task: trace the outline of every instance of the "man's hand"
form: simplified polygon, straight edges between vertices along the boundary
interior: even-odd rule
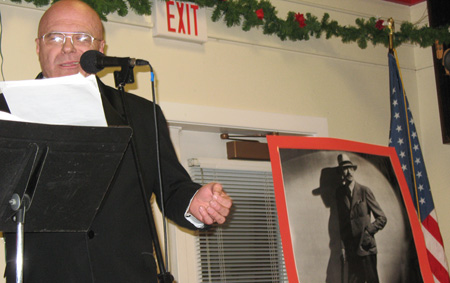
[[[222,224],[226,221],[226,218],[229,214],[232,203],[231,199],[224,191],[221,184],[217,183],[209,183],[200,188],[197,192],[193,198],[190,206],[189,211],[192,215],[205,224],[211,225],[215,222]]]

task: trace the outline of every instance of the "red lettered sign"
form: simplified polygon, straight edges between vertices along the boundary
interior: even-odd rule
[[[197,4],[193,3],[178,1],[155,1],[154,18],[154,37],[165,37],[198,42],[207,42],[206,21],[206,17],[204,8],[200,8]]]

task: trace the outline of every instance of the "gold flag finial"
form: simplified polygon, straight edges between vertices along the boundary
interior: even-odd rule
[[[393,18],[392,17],[388,19],[389,37],[389,52],[392,53],[393,53],[394,46],[393,41],[393,36],[395,31],[395,27]]]

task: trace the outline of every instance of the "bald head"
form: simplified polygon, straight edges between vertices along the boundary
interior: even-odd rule
[[[89,75],[83,71],[79,65],[79,60],[82,54],[88,50],[96,50],[103,52],[105,43],[103,39],[103,26],[100,18],[96,12],[87,3],[77,0],[60,0],[54,4],[45,12],[40,21],[38,29],[38,37],[36,40],[36,51],[39,56],[42,72],[45,77],[57,77],[75,74],[81,72],[84,76]],[[65,41],[60,45],[54,45],[46,44],[41,36],[51,32],[58,32],[66,35]],[[73,44],[72,33],[85,33],[90,35],[95,38],[91,46],[79,46]]]
[[[51,6],[43,15],[39,23],[38,33],[38,37],[48,32],[51,26],[60,23],[71,25],[86,25],[96,38],[103,39],[103,26],[101,20],[96,11],[92,9],[89,5],[82,1],[78,0],[60,0]]]

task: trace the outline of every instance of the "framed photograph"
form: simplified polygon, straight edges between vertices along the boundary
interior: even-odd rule
[[[271,161],[279,223],[285,261],[289,282],[347,282],[354,280],[366,280],[372,283],[375,277],[381,282],[434,282],[429,265],[423,234],[399,161],[394,148],[373,145],[337,139],[326,138],[279,136],[267,136]]]

